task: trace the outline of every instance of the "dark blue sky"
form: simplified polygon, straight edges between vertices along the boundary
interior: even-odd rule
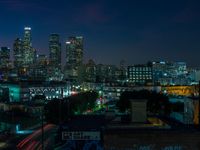
[[[41,53],[48,54],[48,37],[50,33],[60,33],[63,49],[63,57],[65,54],[65,42],[68,36],[76,35],[80,35],[84,36],[84,59],[87,60],[92,57],[97,63],[118,64],[121,59],[126,60],[127,64],[145,63],[150,60],[162,60],[185,61],[191,66],[200,66],[199,62],[200,52],[200,2],[196,0],[114,0],[0,0],[0,46],[8,46],[12,48],[12,45],[15,38],[19,37],[23,37],[23,30],[24,26],[30,26],[32,30],[33,47],[37,49]]]

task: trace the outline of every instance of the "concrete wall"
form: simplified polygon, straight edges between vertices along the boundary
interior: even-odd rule
[[[137,123],[137,122],[140,123],[142,122],[143,123],[147,121],[147,116],[146,112],[147,106],[147,100],[143,99],[133,99],[135,100],[130,100],[131,102],[131,121]]]

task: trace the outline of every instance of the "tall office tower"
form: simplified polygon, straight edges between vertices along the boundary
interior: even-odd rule
[[[1,47],[0,52],[0,68],[3,69],[8,69],[9,68],[10,60],[10,48],[6,47]]]
[[[23,41],[19,38],[17,38],[14,42],[13,46],[14,56],[14,67],[17,69],[21,68],[23,64],[24,59],[23,54]]]
[[[109,65],[100,64],[96,65],[96,82],[101,82],[99,83],[108,82],[106,83],[111,82],[116,82],[117,67],[113,65]]]
[[[8,79],[9,74],[11,69],[10,56],[10,49],[7,47],[1,47],[0,50],[0,79],[3,80],[7,81]]]
[[[48,58],[46,55],[37,55],[36,59],[36,63],[34,71],[34,77],[38,80],[45,80],[47,77],[47,72]]]
[[[86,73],[85,77],[87,82],[96,82],[96,64],[95,63],[91,58],[86,65],[85,73],[86,71]]]
[[[69,79],[76,80],[78,76],[79,69],[83,62],[83,37],[79,36],[75,36],[77,37],[69,37],[67,42],[66,43],[66,59],[65,74],[65,78]]]
[[[51,67],[56,68],[60,70],[61,68],[61,44],[59,40],[59,35],[57,34],[51,34],[49,38],[49,48],[50,54],[49,58],[50,64]]]
[[[34,48],[32,48],[31,37],[31,29],[30,27],[26,27],[24,28],[24,32],[23,47],[24,63],[24,67],[31,67],[29,66],[33,65],[34,62],[36,58],[36,52]]]

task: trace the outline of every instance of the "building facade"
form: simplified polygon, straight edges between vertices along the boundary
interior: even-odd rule
[[[10,48],[6,47],[1,47],[0,52],[0,68],[8,68],[9,67],[10,59]]]
[[[83,37],[79,36],[75,36],[77,37],[69,37],[67,42],[66,43],[66,59],[65,74],[65,78],[75,80],[78,78],[79,67],[82,65],[83,61]]]
[[[46,100],[50,100],[56,98],[61,99],[71,95],[71,87],[70,83],[66,82],[50,82],[42,81],[44,82],[38,81],[22,81],[18,82],[4,82],[0,83],[0,96],[8,97],[7,102],[22,102],[31,101],[35,95],[44,95],[46,98]]]
[[[8,80],[10,71],[11,71],[11,67],[12,67],[10,60],[10,48],[6,47],[1,47],[0,50],[0,80]]]
[[[31,29],[30,27],[26,27],[24,28],[24,32],[23,47],[23,52],[24,64],[23,64],[25,68],[30,68],[33,64],[35,61],[36,55],[36,51],[32,46],[32,42],[31,44],[32,40],[31,33]]]
[[[135,65],[133,66],[128,66],[127,71],[128,78],[128,82],[133,84],[134,85],[141,85],[152,84],[153,81],[152,78],[153,80],[152,75],[152,66],[150,65]]]
[[[96,82],[96,66],[94,61],[90,59],[86,65],[85,66],[85,73],[86,71],[85,79],[86,77],[85,81],[90,82]]]
[[[51,34],[49,38],[49,61],[51,66],[56,69],[61,69],[61,44],[59,40],[59,35],[57,34]]]
[[[14,42],[13,46],[14,58],[14,67],[17,68],[21,68],[23,64],[23,58],[24,60],[23,55],[23,41],[19,38],[17,38]]]
[[[37,80],[47,80],[45,79],[49,76],[47,74],[48,70],[47,72],[48,67],[47,67],[49,63],[48,58],[46,55],[37,55],[36,58],[36,62],[33,71],[34,69],[34,73],[33,77]]]

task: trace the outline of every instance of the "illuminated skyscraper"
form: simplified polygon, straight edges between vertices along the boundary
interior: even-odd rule
[[[17,68],[21,68],[23,64],[23,58],[24,60],[23,55],[23,41],[19,38],[17,38],[14,42],[13,46],[14,56],[14,67]]]
[[[61,44],[59,40],[59,35],[57,34],[51,34],[49,38],[49,48],[50,54],[49,58],[50,64],[53,68],[61,69]]]
[[[31,29],[30,27],[26,27],[24,28],[24,32],[23,47],[24,63],[24,67],[29,67],[34,63],[36,56],[36,52],[34,48],[32,48],[31,37]]]
[[[8,68],[10,60],[10,48],[6,47],[1,47],[0,52],[0,68],[1,68],[5,69]]]
[[[83,37],[79,36],[75,37],[69,37],[67,42],[66,43],[66,60],[65,73],[65,77],[69,79],[74,79],[76,80],[78,76],[79,67],[82,65],[83,61]]]
[[[4,80],[8,80],[8,76],[11,68],[10,57],[10,48],[6,47],[1,47],[0,50],[0,76],[1,76],[0,78]]]
[[[37,55],[36,58],[36,63],[34,71],[34,77],[38,80],[45,80],[47,76],[47,72],[48,58],[46,55]]]

